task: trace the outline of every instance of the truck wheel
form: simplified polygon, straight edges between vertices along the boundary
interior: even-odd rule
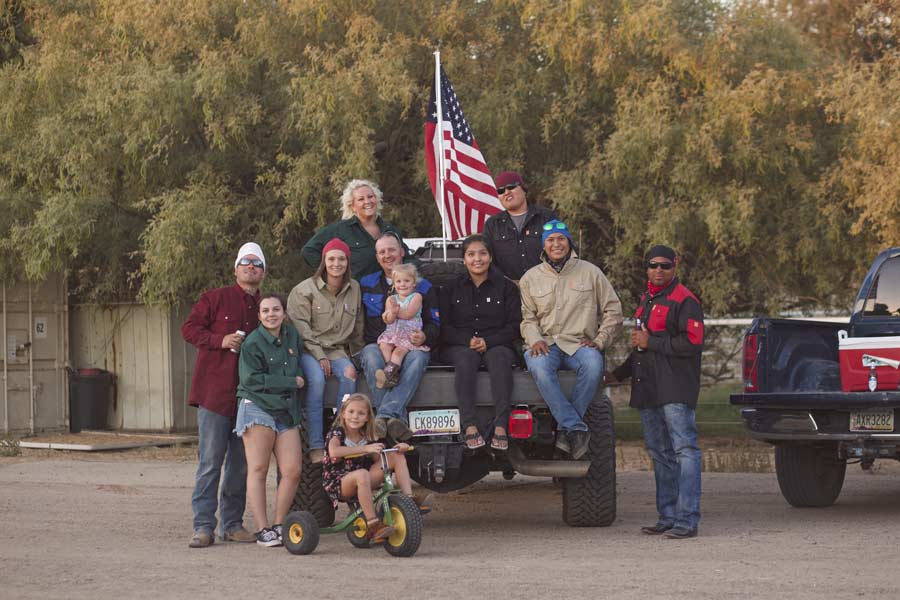
[[[616,518],[616,458],[613,408],[610,399],[604,395],[598,400],[593,401],[584,415],[584,421],[588,425],[591,435],[588,453],[585,458],[590,460],[591,464],[587,476],[583,478],[572,478],[563,480],[563,522],[574,527],[587,527],[610,526]]]
[[[840,494],[846,471],[846,461],[838,458],[836,448],[832,446],[775,446],[775,463],[778,482],[783,496],[794,507],[823,507],[832,505]]]
[[[291,509],[293,511],[306,511],[312,514],[320,527],[328,527],[334,523],[335,513],[331,500],[323,488],[322,475],[322,463],[316,464],[312,463],[307,452],[303,452],[302,457],[301,476]],[[308,448],[306,431],[305,426],[301,426],[302,448]]]

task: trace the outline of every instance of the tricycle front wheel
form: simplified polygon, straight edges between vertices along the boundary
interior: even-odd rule
[[[419,508],[411,498],[402,494],[393,494],[388,498],[388,502],[392,524],[395,530],[393,534],[384,541],[384,549],[393,556],[406,557],[412,556],[418,549],[422,539],[423,521]]]

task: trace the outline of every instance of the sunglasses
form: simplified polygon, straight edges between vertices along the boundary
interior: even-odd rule
[[[519,182],[514,184],[511,184],[506,186],[500,187],[497,188],[497,193],[498,195],[502,195],[509,191],[510,191],[520,186]]]
[[[647,266],[649,270],[661,269],[665,271],[671,270],[674,266],[674,264],[670,262],[663,263],[655,262],[649,262]]]
[[[543,230],[548,231],[558,230],[563,231],[567,231],[568,229],[566,224],[562,222],[557,222],[555,223],[547,223],[543,225]]]
[[[264,262],[259,259],[255,259],[243,258],[238,261],[238,266],[252,266],[260,269],[264,269]]]

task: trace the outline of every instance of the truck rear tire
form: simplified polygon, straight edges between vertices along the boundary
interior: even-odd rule
[[[846,461],[838,458],[835,446],[784,446],[775,447],[775,463],[778,482],[783,496],[789,504],[795,507],[825,507],[833,504],[841,492],[846,470]]]
[[[322,475],[322,463],[313,464],[309,457],[309,453],[304,451],[302,454],[301,475],[292,506],[290,511],[306,511],[312,514],[320,527],[328,527],[334,523],[335,513],[331,500],[323,488]],[[307,437],[305,425],[301,425],[302,448],[308,448]]]
[[[593,401],[584,415],[584,420],[591,434],[588,453],[584,458],[590,460],[591,464],[586,477],[565,479],[563,482],[562,515],[564,523],[574,527],[588,527],[609,526],[614,522],[616,515],[616,464],[614,419],[611,401],[604,395],[598,400]]]

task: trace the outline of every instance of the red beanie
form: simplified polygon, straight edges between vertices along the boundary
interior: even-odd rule
[[[322,257],[324,258],[327,252],[331,250],[341,250],[349,260],[351,253],[349,246],[339,238],[333,238],[325,245],[322,251]]]

